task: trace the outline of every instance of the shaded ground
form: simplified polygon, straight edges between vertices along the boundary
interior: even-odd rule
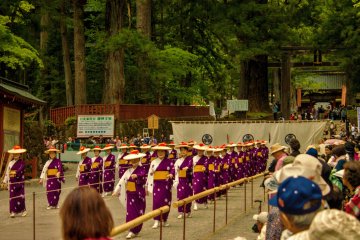
[[[251,184],[247,184],[247,214],[244,213],[244,187],[232,188],[229,193],[228,204],[228,225],[225,227],[225,199],[217,201],[216,210],[216,232],[212,234],[213,224],[213,213],[214,205],[209,205],[209,209],[201,209],[197,212],[193,212],[193,218],[186,220],[186,239],[209,239],[213,240],[218,239],[232,239],[238,236],[242,236],[248,239],[255,239],[257,234],[252,233],[251,227],[254,223],[251,216],[258,211],[258,205],[254,203],[254,208],[250,209],[251,199],[250,188]],[[1,239],[33,239],[33,217],[34,215],[32,197],[32,192],[36,192],[35,205],[35,215],[36,239],[46,240],[49,239],[61,239],[61,228],[59,214],[59,210],[46,210],[47,202],[44,188],[36,183],[26,184],[26,204],[28,211],[28,217],[18,217],[11,219],[8,212],[8,191],[0,191],[0,225]],[[182,226],[183,221],[176,218],[178,214],[176,208],[171,208],[169,220],[170,226],[163,229],[163,239],[182,239]],[[112,213],[116,226],[125,222],[125,211],[117,198],[108,196],[104,199]],[[69,170],[65,173],[66,177],[66,183],[63,187],[60,203],[61,204],[66,196],[76,184],[74,175],[75,175],[76,164],[68,164]],[[142,231],[137,239],[159,239],[159,229],[155,230],[151,229],[153,222],[149,221],[144,224]],[[261,179],[254,180],[254,200],[259,199],[263,200],[263,190],[259,187]],[[146,213],[152,210],[152,199],[147,196],[147,206]],[[124,239],[127,233],[123,233],[113,239]],[[175,191],[173,191],[173,200],[176,199]]]

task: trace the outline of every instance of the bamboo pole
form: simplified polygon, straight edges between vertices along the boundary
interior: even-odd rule
[[[157,209],[143,215],[131,221],[113,228],[112,232],[111,232],[110,236],[113,237],[119,234],[137,226],[147,221],[148,220],[158,216],[164,213],[166,213],[170,211],[170,207],[168,206],[164,206],[162,207]]]

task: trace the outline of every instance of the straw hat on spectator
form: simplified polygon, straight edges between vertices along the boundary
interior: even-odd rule
[[[101,150],[107,150],[115,148],[114,147],[114,145],[110,144],[106,144],[104,148]]]
[[[274,173],[274,177],[278,183],[281,183],[288,178],[292,176],[302,176],[311,180],[319,186],[321,190],[323,195],[327,195],[330,191],[330,187],[321,176],[322,166],[318,159],[314,157],[307,154],[299,154],[294,160],[294,162],[285,166],[279,170]]]
[[[147,155],[143,153],[141,153],[137,150],[132,150],[134,151],[131,151],[128,155],[124,157],[124,160],[130,160],[139,159],[139,160]]]
[[[90,150],[90,148],[87,148],[83,146],[81,146],[79,150],[81,150],[76,153],[78,155],[89,152]]]
[[[170,150],[172,149],[166,145],[168,144],[164,143],[161,143],[151,149],[155,150],[153,151],[161,150],[165,150],[163,151]]]
[[[55,147],[51,146],[51,147],[43,153],[48,154],[51,152],[60,153],[60,150],[56,149]]]
[[[280,143],[275,143],[274,145],[270,146],[270,155],[272,155],[277,152],[282,151],[283,151],[287,148],[286,147],[279,144]]]
[[[194,146],[193,148],[197,150],[199,150],[206,151],[208,148],[208,146],[202,143],[199,144]]]
[[[261,212],[261,213],[253,215],[253,220],[258,221],[261,223],[263,223],[263,224],[267,222],[268,218],[268,212]]]
[[[18,145],[15,145],[12,149],[8,150],[8,153],[13,154],[19,154],[24,153],[28,150],[22,148]]]
[[[289,240],[351,240],[360,239],[360,222],[353,216],[342,211],[335,209],[327,209],[318,213],[313,220],[311,224],[309,229],[296,234],[287,239]]]

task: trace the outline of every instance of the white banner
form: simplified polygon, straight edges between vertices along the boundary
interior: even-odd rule
[[[172,122],[172,125],[174,137],[174,141],[177,142],[193,140],[199,143],[205,138],[208,142],[210,138],[212,141],[210,145],[215,146],[221,145],[227,143],[227,139],[231,142],[243,142],[243,139],[246,134],[250,134],[256,140],[265,140],[269,142],[268,146],[277,143],[287,145],[284,138],[294,135],[301,142],[301,150],[304,151],[307,146],[313,144],[317,144],[322,137],[326,122],[315,121],[303,122],[297,122],[295,121],[290,123],[288,122],[275,123],[271,122],[267,123],[251,123],[243,122],[245,123],[231,122]]]
[[[114,133],[114,115],[78,115],[77,128],[77,137],[82,137],[97,136],[101,135],[104,137],[113,137]]]

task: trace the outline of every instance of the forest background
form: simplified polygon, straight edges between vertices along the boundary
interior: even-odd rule
[[[228,99],[249,99],[249,111],[270,111],[269,102],[279,101],[272,79],[275,73],[268,69],[268,62],[280,62],[284,46],[304,46],[330,53],[325,60],[341,62],[340,66],[334,67],[346,72],[348,80],[350,103],[355,100],[350,98],[360,89],[360,14],[359,1],[351,0],[155,0],[1,0],[0,5],[0,76],[29,85],[33,94],[47,102],[47,108],[85,104],[105,103],[154,104],[192,104],[203,105],[214,102],[217,109],[224,108]],[[292,84],[306,84],[306,78],[298,78],[296,70],[292,70]],[[312,52],[292,57],[299,61],[313,60]]]

